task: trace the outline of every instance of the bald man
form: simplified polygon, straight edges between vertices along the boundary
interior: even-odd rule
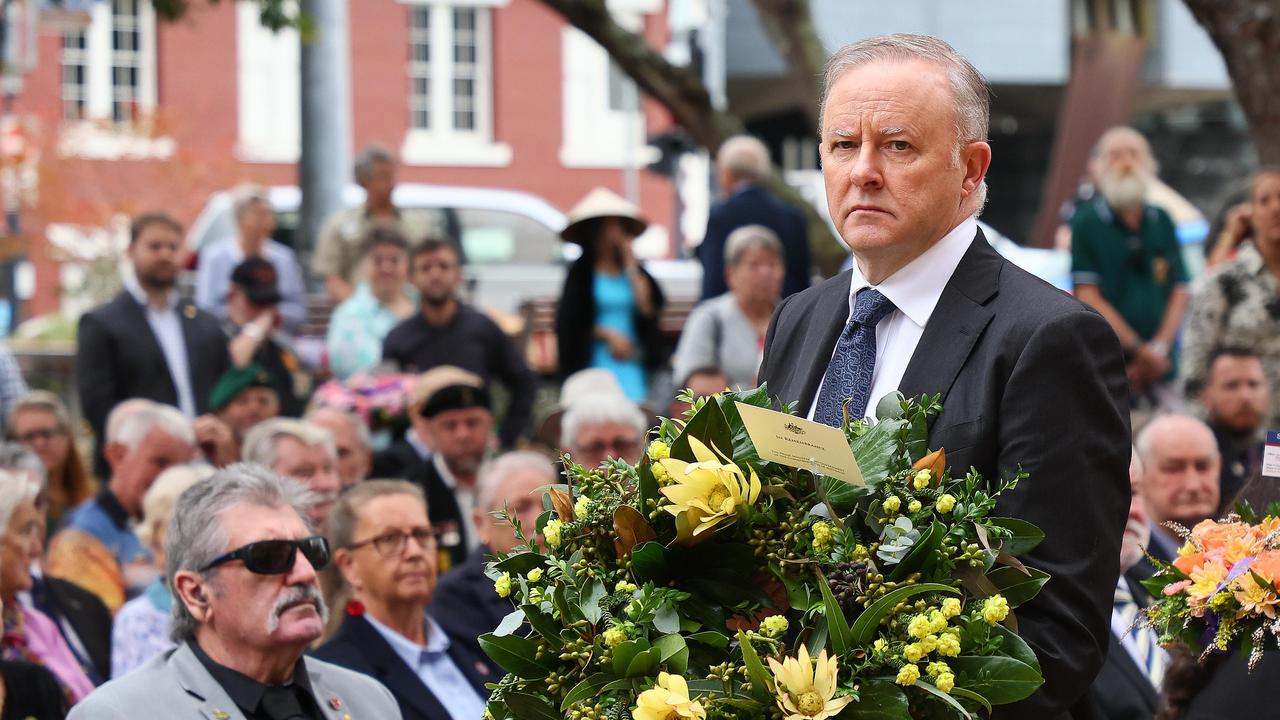
[[[1170,563],[1175,557],[1182,542],[1176,533],[1162,524],[1172,520],[1189,528],[1217,513],[1220,493],[1219,480],[1221,457],[1213,432],[1202,421],[1188,416],[1166,415],[1152,420],[1137,436],[1136,446],[1144,469],[1143,493],[1152,526],[1148,550],[1155,557]]]

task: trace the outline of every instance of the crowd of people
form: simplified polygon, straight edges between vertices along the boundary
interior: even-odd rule
[[[461,296],[463,253],[436,218],[392,205],[396,166],[390,153],[370,147],[354,166],[367,202],[326,222],[310,270],[335,306],[327,328],[327,366],[311,368],[294,348],[294,335],[307,323],[306,277],[294,251],[272,239],[276,216],[263,190],[245,187],[233,202],[238,233],[199,250],[193,300],[176,289],[186,258],[181,226],[167,214],[143,213],[132,222],[124,290],[80,319],[75,386],[83,428],[57,394],[27,388],[8,354],[0,351],[0,527],[1,675],[10,706],[34,717],[133,718],[198,705],[214,717],[315,718],[323,706],[362,717],[476,720],[503,669],[482,653],[477,640],[512,610],[485,574],[485,557],[512,549],[543,512],[540,489],[557,481],[563,454],[588,467],[615,458],[637,461],[657,415],[681,416],[689,397],[652,407],[652,380],[661,368],[695,396],[756,385],[771,319],[782,300],[810,285],[811,272],[804,218],[763,189],[771,164],[764,144],[744,135],[725,143],[717,159],[725,200],[713,210],[699,255],[705,269],[701,298],[674,344],[662,331],[663,290],[631,250],[648,223],[638,208],[605,188],[594,190],[572,210],[562,238],[583,248],[567,273],[556,316],[559,373],[553,410],[535,419],[540,379],[507,333]],[[1145,138],[1130,128],[1117,128],[1103,135],[1091,166],[1097,193],[1080,205],[1070,226],[1075,293],[1109,322],[1123,349],[1137,429],[1131,472],[1132,498],[1112,619],[1113,647],[1093,693],[1109,718],[1151,717],[1165,679],[1184,676],[1132,614],[1149,601],[1138,582],[1155,570],[1143,554],[1170,561],[1181,541],[1165,522],[1187,525],[1228,511],[1260,474],[1263,436],[1280,414],[1280,171],[1262,170],[1214,245],[1210,275],[1192,285],[1170,217],[1145,199],[1156,168]],[[362,416],[312,396],[318,381],[387,370],[414,375],[403,424],[379,438]],[[815,399],[810,415],[827,422],[838,409]]]

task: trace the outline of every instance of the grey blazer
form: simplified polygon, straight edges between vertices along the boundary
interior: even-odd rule
[[[158,656],[129,674],[105,684],[75,706],[68,717],[69,720],[132,720],[138,718],[158,718],[220,720],[243,720],[245,716],[184,643],[183,644]],[[374,679],[310,657],[305,657],[304,661],[317,702],[324,717],[334,720],[398,720],[402,717],[392,693]]]

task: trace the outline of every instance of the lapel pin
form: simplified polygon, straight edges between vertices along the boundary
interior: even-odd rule
[[[229,720],[230,716],[229,713],[219,709],[215,709],[213,712],[213,717],[217,720]]]
[[[482,661],[478,660],[474,662],[474,667],[477,673],[481,675],[486,675],[486,676],[490,674],[490,668]]]
[[[192,320],[196,318],[197,312],[197,308],[192,305],[187,305],[184,309],[184,314],[188,320]]]
[[[342,700],[337,696],[332,696],[328,701],[329,706],[335,711],[342,710],[343,706]]]

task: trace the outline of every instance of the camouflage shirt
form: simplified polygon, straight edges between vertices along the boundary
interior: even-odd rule
[[[1280,430],[1280,281],[1266,266],[1261,255],[1251,243],[1241,248],[1235,259],[1222,265],[1198,283],[1190,302],[1189,322],[1184,337],[1181,366],[1188,400],[1198,406],[1197,396],[1207,379],[1209,361],[1215,350],[1225,347],[1239,347],[1254,350],[1260,357],[1271,389],[1270,406],[1266,427]]]

